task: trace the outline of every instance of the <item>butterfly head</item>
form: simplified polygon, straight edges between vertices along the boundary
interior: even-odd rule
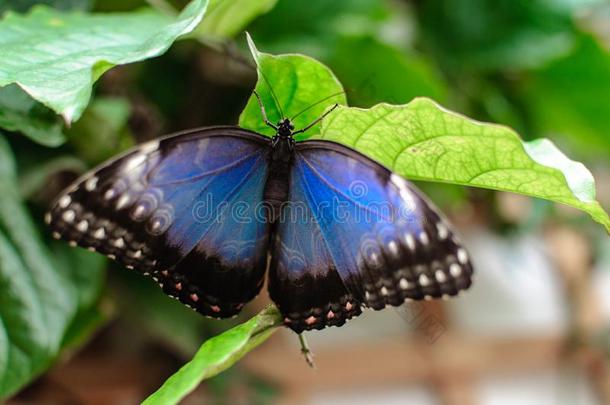
[[[267,117],[264,105],[259,95],[256,91],[252,91],[258,102],[260,108],[264,123],[275,130],[276,134],[274,138],[285,139],[293,139],[293,136],[305,132],[320,122],[329,114],[337,108],[340,104],[335,104],[318,118],[305,127],[295,131],[295,128],[291,120],[294,119],[311,108],[316,106],[332,97],[336,96],[338,93],[325,98],[318,102],[311,105],[295,115],[291,118],[282,118],[277,124],[273,124]],[[273,97],[280,112],[283,116],[283,114],[275,96]],[[272,96],[274,92],[271,90]]]
[[[294,133],[294,126],[289,118],[284,118],[278,122],[277,126],[274,126],[276,133],[272,140],[271,144],[273,149],[273,160],[276,160],[284,162],[288,162],[291,160],[295,141],[293,137]]]
[[[295,128],[293,124],[290,119],[286,118],[285,118],[278,122],[277,127],[277,135],[281,137],[291,137]]]

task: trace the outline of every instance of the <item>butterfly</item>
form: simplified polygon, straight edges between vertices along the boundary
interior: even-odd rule
[[[165,292],[205,316],[223,318],[234,316],[259,293],[267,275],[269,296],[281,311],[285,325],[296,332],[342,325],[367,307],[377,310],[409,301],[454,296],[470,286],[473,269],[467,252],[446,220],[426,197],[404,178],[349,147],[326,140],[295,141],[295,135],[305,132],[334,110],[335,106],[307,127],[296,131],[290,119],[283,118],[276,125],[268,120],[260,97],[256,94],[265,123],[276,131],[272,138],[238,127],[222,126],[191,130],[142,144],[86,173],[57,197],[45,217],[54,237],[105,255],[127,267],[153,278]]]

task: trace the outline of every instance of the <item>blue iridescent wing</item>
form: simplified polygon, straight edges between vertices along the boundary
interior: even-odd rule
[[[449,225],[436,209],[412,184],[364,156],[342,145],[325,141],[307,141],[297,144],[294,165],[290,180],[290,202],[285,208],[274,240],[269,280],[270,295],[282,311],[287,325],[297,332],[309,329],[320,329],[329,325],[341,325],[348,319],[359,314],[361,305],[378,310],[388,305],[400,305],[406,300],[453,296],[470,285],[472,270],[466,251],[460,244]]]
[[[153,277],[168,295],[175,297],[205,315],[216,317],[233,316],[260,291],[264,279],[270,227],[263,219],[256,217],[254,210],[261,203],[268,170],[269,139],[255,133],[232,127],[216,127],[180,134],[144,144],[86,174],[58,197],[46,218],[56,237],[106,255],[126,266]]]

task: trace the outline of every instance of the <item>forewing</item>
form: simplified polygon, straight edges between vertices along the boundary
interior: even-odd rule
[[[268,170],[268,140],[263,136],[234,127],[216,127],[180,134],[144,144],[86,174],[57,198],[46,218],[56,237],[66,240],[71,244],[81,246],[104,254],[126,266],[156,279],[166,293],[175,297],[205,315],[223,317],[234,315],[259,292],[264,276],[269,227],[264,220],[241,221],[262,202],[264,185]],[[247,208],[239,216],[231,215],[238,204]]]
[[[270,282],[271,295],[285,315],[287,324],[297,331],[337,324],[337,318],[346,319],[359,313],[353,309],[354,303],[378,310],[388,305],[397,306],[410,299],[438,298],[452,296],[471,285],[472,268],[467,253],[446,221],[432,204],[409,182],[357,152],[341,145],[325,141],[307,141],[297,144],[293,171],[291,175],[290,205],[307,207],[308,216],[302,218],[282,216],[274,246]],[[345,307],[349,300],[349,312]],[[301,297],[296,301],[290,298]]]

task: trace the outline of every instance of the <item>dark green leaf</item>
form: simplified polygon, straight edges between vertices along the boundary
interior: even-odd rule
[[[267,14],[257,19],[251,28],[251,32],[259,44],[264,44],[266,49],[276,52],[302,52],[324,61],[332,57],[338,38],[346,35],[381,39],[385,37],[384,33],[391,32],[401,36],[403,28],[408,30],[409,21],[405,19],[398,2],[391,2],[375,0],[346,0],[338,1],[316,0],[306,1],[281,1]],[[393,19],[399,20],[393,24]],[[350,60],[355,56],[351,55]]]
[[[533,110],[532,118],[539,133],[562,134],[572,147],[587,155],[598,154],[605,158],[610,152],[610,91],[610,53],[606,50],[592,37],[583,35],[575,52],[568,56],[551,64],[547,67],[531,74],[525,81],[522,88],[524,102]]]
[[[74,146],[79,157],[92,164],[96,164],[109,158],[121,151],[133,146],[134,142],[128,130],[127,126],[131,108],[128,101],[122,98],[96,97],[85,111],[81,119],[75,123],[67,133],[70,144]]]
[[[48,159],[42,159],[29,166],[19,177],[19,193],[24,199],[28,199],[32,197],[41,190],[43,190],[48,183],[50,177],[54,175],[65,171],[75,173],[84,173],[87,169],[87,165],[82,161],[71,155]]]
[[[92,7],[93,0],[3,0],[0,4],[0,16],[7,11],[25,12],[35,5],[40,4],[45,4],[51,6],[56,9],[63,10],[88,10]]]
[[[158,285],[138,274],[121,269],[114,275],[121,281],[113,290],[114,299],[124,310],[123,316],[139,330],[143,330],[147,334],[151,335],[173,349],[178,354],[185,357],[190,355],[200,346],[206,331],[205,326],[211,322],[219,325],[224,323],[202,317],[198,312],[186,310],[183,304],[166,296],[160,289]]]
[[[10,85],[5,87],[0,88],[0,127],[13,132],[20,132],[27,136],[34,141],[46,146],[54,147],[61,144],[66,140],[62,131],[62,124],[59,119],[53,112],[34,100],[16,85]]]
[[[570,51],[573,44],[572,14],[577,7],[593,1],[576,1],[571,7],[566,6],[571,2],[539,0],[520,1],[506,0],[489,1],[483,0],[443,0],[418,2],[416,8],[420,21],[422,41],[442,65],[457,73],[468,71],[485,71],[518,69],[539,66]]]
[[[75,290],[78,305],[77,312],[65,332],[62,341],[62,351],[77,348],[85,343],[92,333],[102,325],[107,319],[106,315],[101,310],[98,303],[103,291],[105,280],[105,271],[107,264],[107,260],[104,256],[81,249],[75,249],[60,241],[53,241],[52,248],[57,264],[58,272],[62,273],[69,284],[65,287]]]
[[[203,39],[220,39],[231,38],[240,32],[253,20],[260,15],[266,13],[274,7],[278,0],[210,0],[206,17],[193,32],[193,35]]]
[[[42,244],[25,209],[20,202],[15,181],[13,158],[5,140],[0,139],[0,228],[3,232],[0,255],[0,276],[3,282],[0,286],[2,330],[0,334],[4,336],[0,341],[0,396],[5,396],[13,392],[44,368],[59,349],[63,333],[75,312],[77,302],[74,291],[66,290],[63,279],[55,268],[48,253]]]
[[[43,244],[18,194],[13,156],[5,139],[0,137],[0,397],[5,397],[13,393],[45,369],[60,351],[64,336],[75,317],[84,306],[90,306],[100,287],[100,266],[76,257],[56,262]]]
[[[306,2],[281,2],[268,14],[257,20],[252,29],[258,42],[275,51],[284,52],[298,51],[318,58],[330,67],[341,81],[348,94],[351,103],[361,106],[368,106],[383,101],[390,101],[394,103],[405,103],[417,96],[428,96],[441,101],[445,99],[447,91],[443,78],[427,57],[408,47],[408,34],[412,21],[400,3],[371,0],[347,0],[339,2],[329,2],[325,0],[314,0]]]
[[[334,51],[327,62],[346,87],[350,96],[350,103],[357,105],[368,106],[384,101],[398,104],[407,102],[418,96],[425,96],[444,101],[447,91],[445,85],[439,74],[425,58],[417,55],[414,51],[405,52],[371,37],[356,37],[346,36],[339,39]],[[357,64],[359,68],[354,68],[354,57],[358,58]]]
[[[77,350],[87,343],[91,336],[108,321],[108,314],[102,311],[101,306],[94,306],[96,305],[84,308],[77,313],[65,333],[62,343],[62,352],[67,353]]]
[[[70,282],[69,287],[75,290],[79,308],[88,308],[97,301],[101,294],[105,276],[104,270],[108,260],[102,255],[82,249],[75,249],[69,246],[64,241],[52,241],[51,246],[52,252],[54,253],[53,258],[56,264],[57,272]]]

